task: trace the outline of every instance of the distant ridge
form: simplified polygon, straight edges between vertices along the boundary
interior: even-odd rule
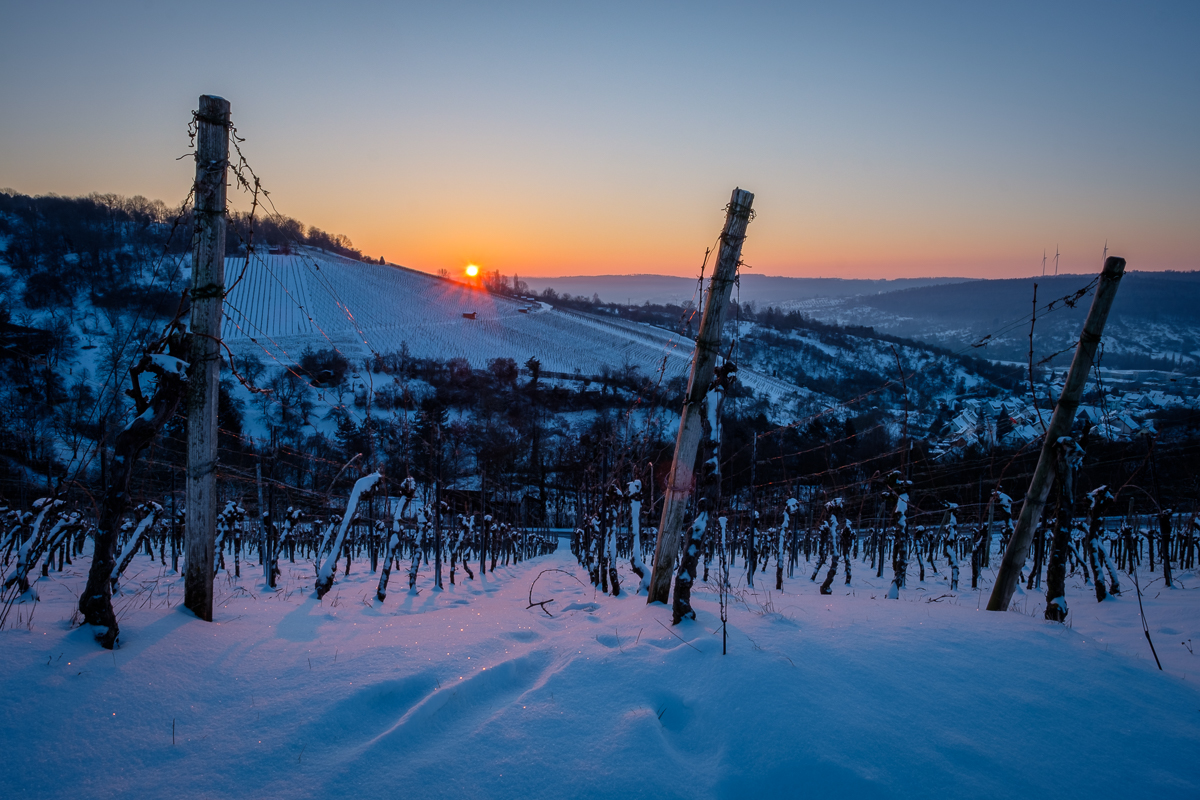
[[[1020,361],[1028,359],[1029,316],[1035,283],[1040,306],[1090,285],[1096,274],[1062,274],[1054,276],[1001,279],[900,289],[886,293],[794,304],[790,307],[827,322],[871,326],[877,330],[957,349],[989,336],[986,347],[976,349],[976,354],[986,358]],[[1128,270],[1123,279],[1105,331],[1105,350],[1111,363],[1120,363],[1131,369],[1147,359],[1176,362],[1182,367],[1195,368],[1200,356],[1200,272]],[[1070,307],[1059,301],[1054,312],[1040,311],[1035,328],[1035,348],[1039,357],[1066,348],[1055,363],[1060,365],[1070,359],[1070,346],[1077,337],[1091,302],[1090,293]],[[1118,353],[1131,358],[1112,359]]]
[[[740,283],[741,302],[753,302],[757,305],[792,303],[824,297],[847,297],[882,293],[904,289],[973,281],[965,277],[877,279],[805,278],[760,275],[747,272],[742,275]],[[681,303],[694,298],[699,303],[696,278],[649,274],[573,276],[549,278],[522,278],[531,290],[539,293],[551,287],[557,292],[590,298],[597,294],[602,301],[612,303]]]

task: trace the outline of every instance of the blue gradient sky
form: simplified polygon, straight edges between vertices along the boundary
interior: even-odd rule
[[[229,97],[246,152],[283,213],[350,238],[369,254],[423,269],[458,269],[469,260],[509,274],[546,275],[649,272],[692,274],[723,221],[722,209],[734,185],[756,192],[758,213],[743,255],[756,270],[768,274],[879,277],[926,275],[1011,276],[1039,273],[1043,248],[1062,248],[1062,271],[1097,270],[1105,241],[1135,269],[1197,269],[1200,260],[1200,3],[1106,4],[798,4],[608,3],[600,4],[206,3],[207,21],[196,21],[191,5],[155,2],[0,2],[0,186],[27,193],[119,192],[180,202],[189,188],[186,124],[201,92]]]

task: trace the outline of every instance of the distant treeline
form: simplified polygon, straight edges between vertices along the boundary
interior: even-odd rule
[[[179,301],[178,276],[170,264],[160,263],[160,256],[178,256],[190,250],[193,230],[192,209],[172,209],[159,200],[110,194],[92,194],[85,197],[31,196],[0,190],[0,235],[4,240],[4,256],[21,284],[19,297],[14,295],[15,287],[0,282],[0,306],[10,309],[15,300],[33,311],[69,306],[84,291],[96,308],[144,306],[165,314],[174,312]],[[350,258],[365,258],[343,234],[331,234],[289,218],[256,215],[252,223],[247,213],[233,212],[228,218],[227,255],[244,255],[249,244],[260,252],[269,249],[286,252],[297,246],[315,247]],[[152,288],[146,279],[157,264],[158,270]]]

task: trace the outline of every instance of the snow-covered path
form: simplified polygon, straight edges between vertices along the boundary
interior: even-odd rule
[[[565,550],[437,593],[405,594],[400,573],[386,604],[372,601],[375,577],[359,561],[320,603],[312,593],[312,566],[298,563],[277,595],[261,591],[250,563],[240,584],[220,579],[217,624],[203,624],[178,609],[179,582],[139,555],[127,584],[157,585],[121,599],[123,646],[112,654],[92,644],[90,631],[68,626],[79,571],[45,579],[31,628],[0,632],[0,793],[5,797],[251,797],[255,798],[496,797],[990,797],[1199,796],[1200,694],[1192,672],[1159,673],[1151,660],[1097,644],[1093,636],[1026,615],[978,612],[972,593],[931,603],[914,589],[899,603],[872,591],[873,574],[855,578],[854,594],[822,597],[800,572],[784,594],[745,593],[731,611],[730,654],[723,657],[714,598],[698,592],[699,620],[668,631],[669,611],[632,596],[599,596]],[[532,579],[545,570],[533,588],[533,600],[548,600],[553,617],[526,605]],[[1072,608],[1090,610],[1077,592]]]

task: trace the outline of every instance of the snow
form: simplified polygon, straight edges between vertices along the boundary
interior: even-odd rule
[[[30,552],[39,537],[39,533],[46,516],[52,509],[64,505],[64,501],[52,501],[48,498],[40,498],[33,503],[33,508],[40,509],[30,528],[29,536],[21,542],[17,550],[17,566],[14,574],[24,575],[31,565]],[[13,528],[12,535],[17,535],[17,529]]]
[[[545,371],[592,377],[628,365],[640,368],[641,375],[654,380],[688,376],[694,347],[693,341],[674,333],[623,319],[555,308],[539,300],[537,313],[528,313],[530,302],[475,291],[463,285],[405,268],[356,262],[316,251],[303,255],[226,259],[226,271],[233,276],[246,272],[243,280],[231,289],[224,308],[223,339],[236,354],[253,354],[271,366],[297,359],[306,345],[316,349],[336,347],[348,357],[365,357],[374,352],[398,351],[406,345],[412,358],[465,359],[475,368],[484,368],[492,358],[513,358],[519,365],[536,356]],[[776,402],[807,394],[797,386],[747,369],[739,369],[739,381]],[[463,312],[476,312],[476,319],[462,319]]]
[[[342,545],[347,531],[356,512],[358,503],[362,495],[369,492],[383,477],[378,471],[372,473],[356,481],[351,492],[337,535],[319,571],[317,581],[318,591],[322,591],[321,586],[326,590],[332,583],[332,574],[336,567],[336,563],[342,551]],[[328,540],[328,530],[322,545]]]
[[[161,505],[152,501],[138,507],[138,512],[144,514],[143,518],[138,522],[134,531],[126,541],[124,547],[117,559],[110,576],[110,581],[115,587],[118,583],[123,565],[126,565],[141,544],[142,537],[146,530],[152,525],[163,510]]]
[[[164,354],[159,353],[149,354],[150,361],[160,370],[165,374],[175,373],[174,374],[186,377],[188,366],[188,362],[178,358]]]
[[[1018,595],[1028,613],[986,613],[984,593],[949,591],[942,575],[908,587],[898,602],[881,599],[887,582],[860,568],[848,593],[822,597],[807,579],[788,579],[783,593],[747,591],[735,566],[728,655],[722,656],[716,594],[699,582],[692,597],[699,619],[670,628],[670,609],[631,595],[614,598],[597,593],[564,546],[556,553],[433,592],[428,569],[420,574],[418,593],[373,600],[376,580],[360,559],[320,602],[312,591],[312,565],[284,563],[278,592],[223,572],[218,578],[214,624],[202,623],[180,609],[182,581],[143,553],[134,557],[117,602],[123,646],[110,653],[69,623],[88,559],[37,582],[43,600],[16,608],[22,624],[0,633],[0,726],[6,733],[0,783],[8,797],[70,798],[214,796],[267,798],[472,797],[770,797],[830,794],[853,797],[1092,797],[1096,786],[1114,796],[1197,796],[1200,791],[1200,660],[1185,648],[1200,642],[1200,591],[1144,585],[1146,613],[1166,672],[1156,670],[1141,632],[1133,592],[1096,605],[1083,586],[1071,585],[1072,627],[1042,621],[1038,596]],[[553,618],[527,603],[531,582],[548,569],[533,588],[534,601],[550,599]],[[1179,581],[1192,588],[1198,575],[1184,572]]]

